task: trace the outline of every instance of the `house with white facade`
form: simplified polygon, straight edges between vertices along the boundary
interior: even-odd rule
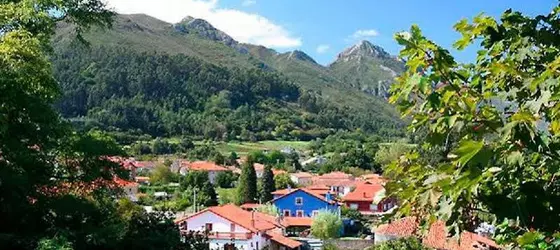
[[[253,211],[252,212],[244,210],[234,205],[222,205],[208,208],[199,212],[175,221],[183,234],[190,232],[196,232],[208,234],[209,242],[209,246],[211,250],[224,249],[254,250],[269,249],[282,250],[299,249],[303,245],[297,241],[284,236],[284,228],[276,217]]]
[[[290,178],[293,182],[299,186],[303,187],[307,186],[312,185],[314,175],[310,173],[306,172],[299,172],[295,173],[291,173],[290,175]]]

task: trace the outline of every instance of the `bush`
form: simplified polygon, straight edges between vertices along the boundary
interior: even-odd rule
[[[323,240],[327,239],[338,238],[340,235],[343,224],[342,219],[336,214],[330,211],[326,210],[321,210],[314,218],[311,227],[311,233],[313,236]]]
[[[407,238],[401,238],[393,240],[385,241],[378,245],[376,245],[367,249],[368,250],[429,250],[432,248],[428,248],[422,245],[422,243],[418,239],[411,237]]]

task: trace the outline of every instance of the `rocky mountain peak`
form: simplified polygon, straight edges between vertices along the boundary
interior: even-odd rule
[[[289,52],[288,57],[288,59],[295,59],[303,61],[311,62],[315,64],[316,64],[316,61],[311,57],[304,52],[300,50],[293,50],[295,51]]]
[[[363,40],[358,43],[346,49],[337,56],[337,61],[342,61],[359,60],[366,57],[381,58],[386,59],[392,56],[379,46],[375,45],[368,41]]]
[[[205,20],[187,16],[178,23],[174,25],[175,29],[180,32],[185,33],[192,33],[197,34],[205,38],[212,40],[221,42],[228,46],[233,47],[237,47],[238,42],[224,32],[217,29]]]

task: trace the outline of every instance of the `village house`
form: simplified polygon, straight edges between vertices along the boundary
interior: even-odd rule
[[[422,240],[423,245],[432,248],[440,250],[492,250],[503,249],[496,242],[481,235],[466,231],[464,231],[460,234],[459,241],[456,239],[448,237],[448,234],[444,221],[436,221],[431,225],[427,234]],[[375,245],[388,240],[409,237],[413,237],[419,229],[419,224],[415,217],[406,217],[394,221],[388,224],[381,225],[374,230],[375,234]]]
[[[119,178],[115,178],[114,180],[117,185],[122,189],[123,193],[124,196],[132,201],[138,201],[137,197],[139,184],[135,182],[130,181],[121,179]]]
[[[365,181],[357,184],[355,189],[349,193],[342,197],[342,200],[347,207],[358,210],[361,214],[366,215],[380,215],[389,211],[394,208],[397,204],[396,199],[389,197],[385,197],[385,189],[382,184]]]
[[[211,250],[224,249],[255,250],[268,249],[279,250],[300,249],[302,243],[284,236],[283,232],[284,228],[278,219],[275,217],[254,211],[250,212],[231,204],[229,205],[217,206],[208,208],[192,215],[176,220],[175,222],[181,230],[181,234],[185,234],[190,231],[202,233],[206,233],[209,240],[209,246]]]
[[[328,192],[325,197],[305,189],[295,189],[290,192],[272,200],[272,202],[278,209],[282,217],[313,217],[318,214],[320,210],[328,210],[337,214],[340,214],[340,205],[335,201],[334,201]]]
[[[312,181],[314,185],[318,185],[329,186],[330,190],[340,196],[343,196],[350,192],[352,188],[356,186],[357,182],[352,175],[341,172],[332,172],[330,173],[313,177]]]
[[[292,181],[293,182],[299,186],[303,186],[303,187],[307,186],[312,185],[314,175],[310,173],[306,172],[299,172],[295,173],[291,173],[290,175],[290,178]]]
[[[213,162],[205,161],[197,161],[191,162],[187,161],[183,161],[182,163],[181,161],[181,167],[179,171],[180,175],[185,175],[190,171],[203,171],[208,173],[209,181],[213,184],[215,183],[215,179],[218,173],[222,172],[229,171],[228,169],[217,164]]]

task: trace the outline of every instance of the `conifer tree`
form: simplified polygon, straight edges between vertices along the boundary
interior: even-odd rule
[[[255,202],[257,197],[257,179],[255,170],[252,162],[249,158],[243,165],[241,175],[239,179],[238,188],[238,203],[241,204],[252,202]]]
[[[264,169],[263,175],[262,178],[262,192],[260,196],[262,202],[267,202],[273,199],[272,191],[273,193],[276,189],[275,188],[274,176],[272,171],[272,167],[270,165],[266,165]]]

